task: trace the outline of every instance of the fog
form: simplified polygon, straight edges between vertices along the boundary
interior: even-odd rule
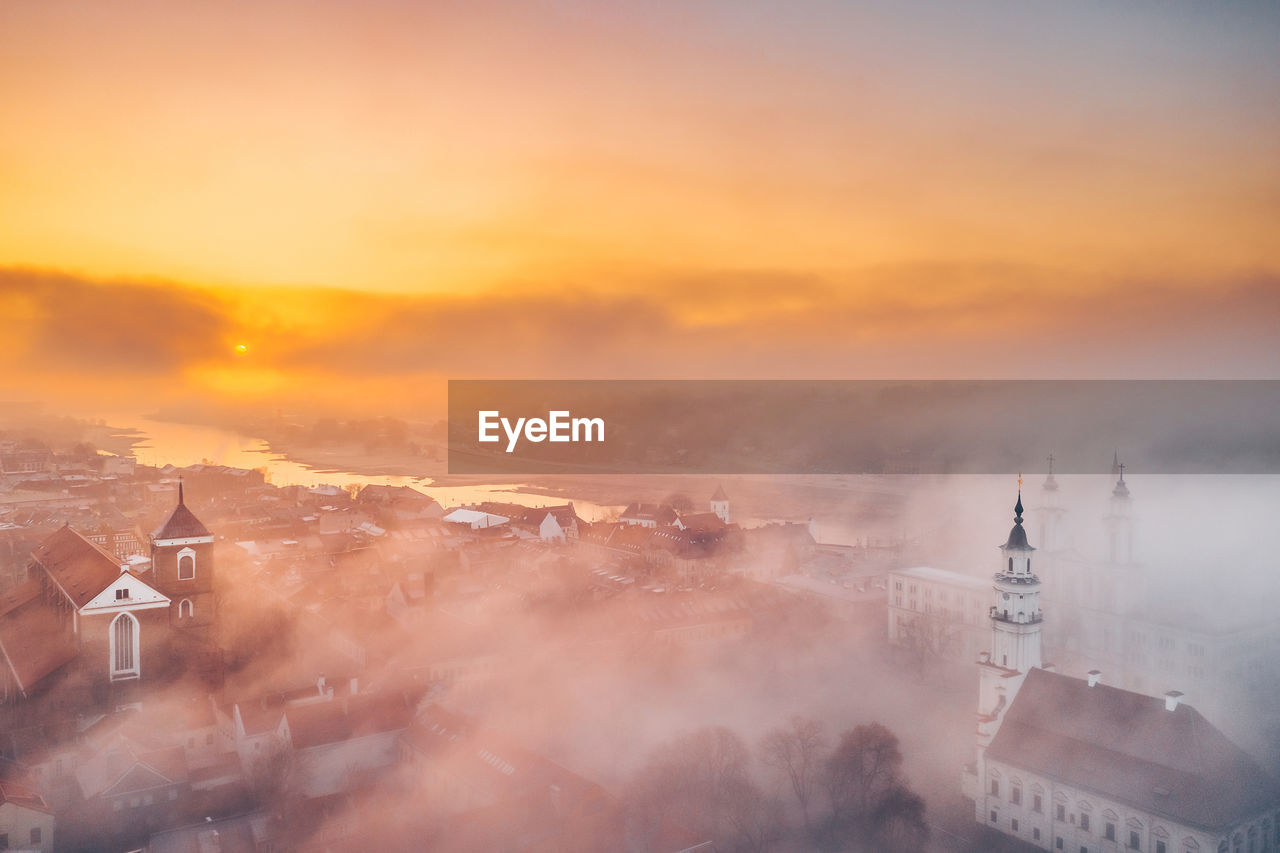
[[[215,831],[223,850],[360,848],[674,851],[711,841],[717,850],[980,850],[984,843],[959,785],[961,767],[973,760],[979,673],[954,640],[929,646],[889,632],[894,571],[927,566],[986,582],[999,570],[1020,487],[1016,476],[551,478],[523,486],[613,509],[593,524],[561,508],[549,536],[545,511],[498,503],[474,505],[479,527],[422,492],[391,487],[303,488],[268,482],[244,468],[116,466],[75,446],[76,423],[61,436],[9,438],[6,453],[38,455],[41,471],[7,474],[2,508],[6,596],[41,571],[27,555],[65,522],[85,535],[104,530],[152,531],[172,513],[180,477],[187,506],[211,531],[217,616],[199,629],[184,627],[179,609],[161,646],[143,646],[141,679],[108,680],[101,660],[77,657],[33,684],[9,685],[2,715],[7,776],[41,793],[56,821],[56,850],[174,849]],[[1271,538],[1280,485],[1277,476],[1156,476],[1125,470],[1128,498],[1116,499],[1117,476],[1056,476],[1057,490],[1044,490],[1044,472],[1025,472],[1020,492],[1043,595],[1045,663],[1074,678],[1100,668],[1104,683],[1158,697],[1173,689],[1273,774],[1280,766],[1280,690]],[[1101,648],[1094,635],[1105,617],[1122,632],[1209,646],[1202,664]],[[1132,547],[1118,556],[1108,530],[1119,513],[1131,519]],[[1125,595],[1102,608],[1089,590],[1115,581]],[[15,620],[35,605],[9,603],[0,619]],[[135,576],[154,585],[156,568],[141,566]],[[1061,522],[1047,543],[1050,505]],[[964,628],[990,638],[981,620]],[[20,654],[6,628],[6,654]],[[803,774],[785,762],[804,756]]]

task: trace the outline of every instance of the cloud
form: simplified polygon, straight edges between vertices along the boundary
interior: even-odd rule
[[[109,376],[113,374],[171,375],[185,365],[207,357],[223,347],[230,329],[228,306],[204,291],[184,287],[130,282],[92,282],[69,275],[13,269],[0,270],[0,302],[8,316],[21,319],[10,327],[11,342],[29,369],[80,372]]]
[[[500,289],[410,295],[315,288],[219,289],[123,281],[98,282],[58,273],[0,269],[0,302],[13,320],[7,348],[21,375],[53,390],[89,381],[139,394],[285,404],[331,398],[340,404],[395,405],[398,397],[446,378],[1142,378],[1275,377],[1280,367],[1269,333],[1280,321],[1280,277],[1266,272],[1219,283],[1106,279],[998,263],[880,267],[823,276],[785,271],[702,271],[574,286],[525,281]],[[238,359],[231,346],[244,340],[250,356]]]

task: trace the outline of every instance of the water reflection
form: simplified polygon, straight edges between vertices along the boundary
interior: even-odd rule
[[[266,441],[217,427],[167,422],[139,416],[111,418],[108,422],[119,428],[133,428],[145,435],[145,440],[135,446],[134,451],[139,463],[160,467],[168,463],[180,467],[202,463],[252,469],[265,469],[268,481],[275,485],[299,485],[309,487],[328,484],[343,487],[351,484],[410,485],[430,495],[447,508],[492,499],[531,507],[565,503],[565,497],[515,490],[523,487],[522,483],[501,483],[458,485],[435,485],[430,477],[379,475],[315,469],[272,451]],[[574,504],[579,516],[588,521],[598,520],[617,508],[575,499]]]

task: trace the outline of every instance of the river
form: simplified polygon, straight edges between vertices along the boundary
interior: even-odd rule
[[[442,506],[452,507],[489,500],[502,501],[533,507],[565,503],[565,497],[520,490],[524,484],[510,483],[437,486],[430,477],[394,476],[314,469],[272,451],[265,440],[245,436],[234,431],[210,426],[168,422],[139,416],[115,416],[107,421],[120,429],[134,428],[146,436],[133,450],[139,463],[158,467],[167,464],[183,467],[202,463],[252,469],[266,469],[268,481],[276,486],[295,485],[310,487],[326,484],[342,487],[352,484],[409,485],[435,498]],[[574,499],[575,510],[583,520],[596,521],[621,508]]]

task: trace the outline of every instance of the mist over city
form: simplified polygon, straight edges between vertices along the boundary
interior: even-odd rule
[[[143,432],[12,405],[5,411],[1,644],[5,654],[4,753],[8,802],[25,807],[32,846],[60,850],[195,849],[215,842],[226,850],[362,848],[468,850],[999,850],[1019,842],[976,818],[964,781],[982,761],[980,675],[999,641],[998,597],[1015,528],[1034,549],[1034,587],[1044,587],[1034,668],[1000,667],[1002,680],[1035,671],[1152,704],[1125,713],[1164,713],[1172,690],[1207,744],[1197,761],[1236,761],[1269,785],[1280,763],[1280,669],[1269,539],[1280,477],[1142,474],[1127,466],[1116,448],[1108,475],[1050,475],[1048,453],[1042,470],[1015,475],[713,476],[582,475],[505,483],[443,472],[439,423],[294,424],[292,448],[180,423]],[[1121,720],[1107,749],[1117,768],[1092,768],[1086,802],[1129,762],[1167,747],[1157,726]],[[1176,819],[1199,795],[1177,787],[1138,837],[1162,841],[1177,831],[1211,849],[1214,829]],[[390,446],[435,477],[379,474],[369,464]],[[1273,819],[1275,789],[1253,785],[1238,798],[1255,811],[1255,835]],[[193,438],[255,468],[182,458]],[[322,469],[317,460],[358,457],[351,435],[368,438],[366,468]],[[1172,787],[1185,772],[1169,754],[1156,774]],[[58,596],[82,602],[69,620]]]
[[[1280,850],[1280,596],[1273,539],[1280,507],[1280,6],[1273,2],[908,0],[831,3],[341,0],[5,0],[0,18],[0,850],[91,852],[570,851],[617,853],[1261,853]],[[591,440],[540,441],[565,411]]]

